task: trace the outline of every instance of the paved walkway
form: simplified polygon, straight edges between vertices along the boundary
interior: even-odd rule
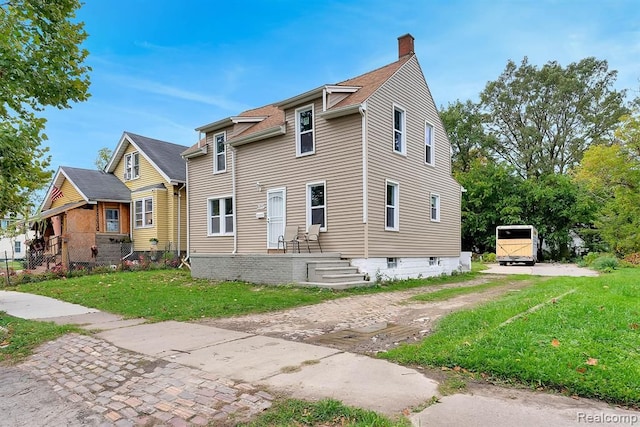
[[[269,407],[276,394],[309,399],[332,397],[351,405],[395,415],[423,405],[438,395],[437,383],[417,371],[380,360],[335,349],[198,324],[178,322],[144,323],[144,319],[124,320],[118,316],[89,309],[34,295],[0,291],[0,311],[26,318],[81,325],[94,335],[70,334],[42,346],[20,368],[46,382],[63,399],[83,405],[103,420],[100,424],[85,422],[76,425],[132,426],[194,426],[203,425],[230,426]],[[505,395],[474,393],[440,397],[440,402],[410,416],[414,426],[455,426],[459,425],[503,427],[515,425],[572,426],[595,422],[599,425],[640,425],[640,413],[612,407],[599,402],[508,389]]]

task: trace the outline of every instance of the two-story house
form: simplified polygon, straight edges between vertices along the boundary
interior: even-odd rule
[[[47,260],[39,260],[37,264],[62,264],[68,267],[71,263],[81,264],[88,263],[117,264],[122,257],[139,252],[168,249],[177,253],[186,249],[186,179],[185,162],[179,154],[188,147],[124,132],[109,162],[104,171],[67,167],[60,167],[54,176],[35,224],[42,242],[40,249]],[[132,242],[123,253],[117,245],[123,242]],[[149,239],[157,239],[157,244],[152,244]]]
[[[311,282],[350,280],[354,277],[339,268],[339,264],[313,263],[335,257],[349,262],[368,278],[403,278],[450,273],[460,267],[460,210],[461,188],[451,175],[449,142],[414,50],[414,39],[410,34],[398,38],[399,59],[391,64],[339,83],[325,85],[274,104],[240,113],[197,128],[205,137],[182,155],[187,159],[188,203],[188,251],[194,276],[268,283]],[[306,230],[314,223],[320,226],[321,253],[316,245],[311,255],[302,237],[300,247],[283,254],[279,242],[290,224]],[[319,264],[325,266],[320,273],[314,271]]]

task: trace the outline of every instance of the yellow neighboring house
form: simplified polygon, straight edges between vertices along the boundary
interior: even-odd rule
[[[125,132],[104,171],[113,174],[125,184],[131,192],[131,237],[134,243],[134,251],[150,250],[150,239],[157,239],[158,248],[182,251],[186,248],[186,163],[180,154],[188,147]]]
[[[180,254],[186,246],[186,177],[185,162],[179,154],[188,147],[124,132],[109,162],[104,171],[67,167],[60,167],[53,178],[36,223],[37,236],[32,243],[31,252],[35,267],[44,264],[71,267],[94,263],[101,264],[116,264],[125,256],[135,256],[135,252],[144,252],[152,250],[169,250]],[[121,243],[132,242],[123,253]]]

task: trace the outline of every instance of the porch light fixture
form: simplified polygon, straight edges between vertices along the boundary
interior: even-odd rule
[[[256,182],[256,187],[258,192],[262,192],[262,184],[260,182]]]

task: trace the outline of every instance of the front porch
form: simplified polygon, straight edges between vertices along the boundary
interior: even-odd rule
[[[373,284],[365,274],[359,272],[358,268],[351,266],[350,261],[342,258],[340,253],[302,253],[239,254],[190,254],[192,277],[205,278],[224,281],[229,280],[243,281],[252,283],[277,285],[290,284],[338,289],[343,289],[360,286],[369,286]]]

